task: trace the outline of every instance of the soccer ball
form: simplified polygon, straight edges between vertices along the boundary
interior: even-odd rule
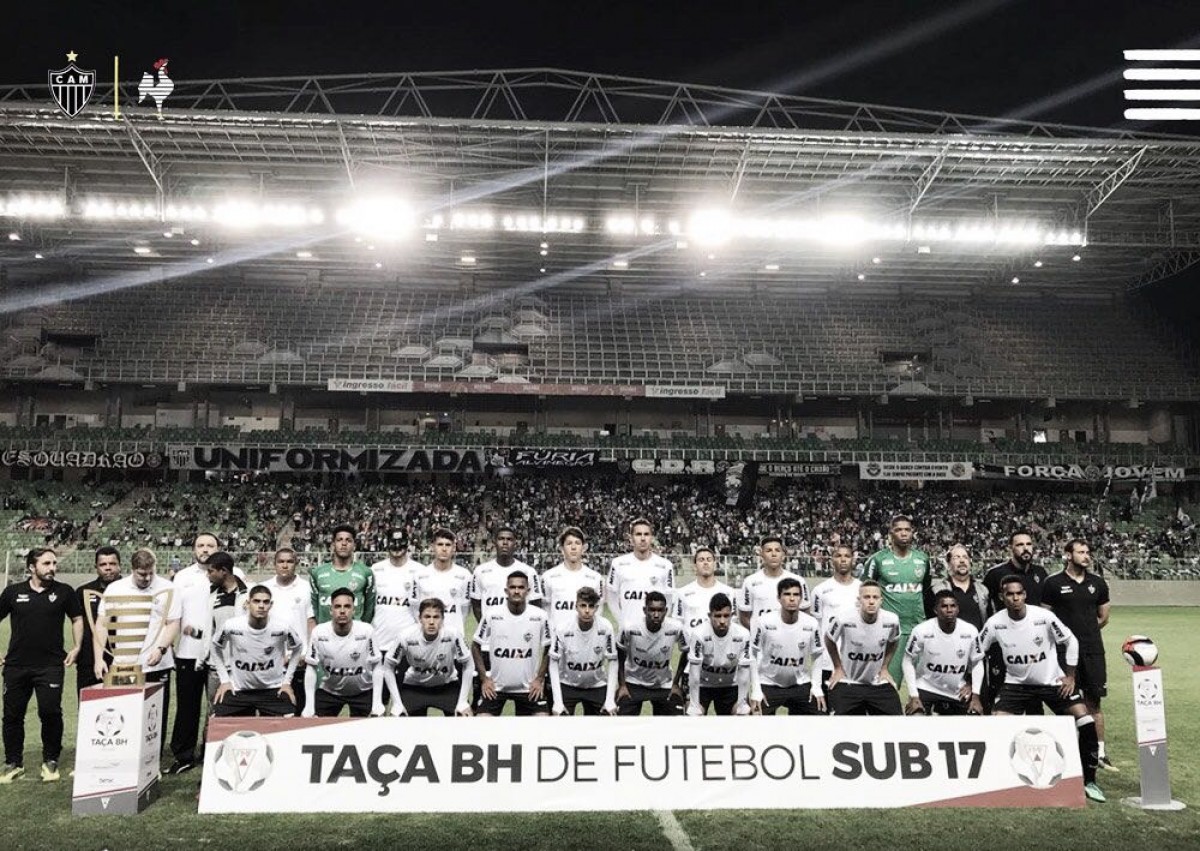
[[[1146,667],[1154,665],[1158,658],[1158,648],[1151,638],[1143,635],[1135,635],[1127,638],[1122,645],[1122,653],[1126,661],[1131,665],[1137,667]]]

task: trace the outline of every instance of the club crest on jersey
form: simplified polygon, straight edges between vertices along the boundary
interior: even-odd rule
[[[1095,593],[1095,589],[1094,585],[1090,585],[1086,587],[1090,595]],[[51,597],[52,601],[55,598]]]
[[[358,651],[354,651],[349,654],[351,659],[354,661],[358,661],[361,657],[362,653]]]
[[[263,649],[264,656],[268,658],[272,657],[274,651],[274,647],[267,647]]]
[[[728,653],[726,654],[728,662],[729,661],[733,661],[737,658],[737,654],[735,653]]]
[[[1034,638],[1034,642],[1036,646],[1041,647],[1044,642],[1043,638],[1039,636],[1039,637]]]
[[[52,602],[56,601],[57,597],[57,593],[51,593],[48,595],[48,599],[51,603]]]
[[[533,634],[530,632],[526,632],[523,636],[523,640],[527,642],[533,640]]]
[[[957,658],[962,658],[966,655],[966,651],[960,648],[956,653]]]
[[[650,579],[651,585],[656,585],[660,582],[659,577],[655,576],[650,577]]]

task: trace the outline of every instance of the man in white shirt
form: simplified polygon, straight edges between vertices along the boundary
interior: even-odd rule
[[[852,612],[858,608],[858,593],[861,580],[854,576],[854,549],[847,544],[840,543],[833,546],[830,558],[833,575],[816,585],[811,594],[811,613],[819,621],[822,644],[827,633],[831,618],[842,612]],[[826,653],[822,653],[819,660],[822,686],[827,688],[828,680],[832,673],[831,657]]]
[[[380,652],[385,653],[398,642],[401,634],[416,623],[411,598],[416,572],[425,566],[409,557],[409,541],[407,533],[402,529],[393,529],[387,536],[388,556],[370,566],[375,578],[375,606],[372,624],[375,629],[375,640]]]
[[[615,696],[618,676],[615,637],[611,626],[606,619],[596,617],[600,604],[600,596],[595,588],[584,586],[577,591],[575,622],[554,631],[550,653],[550,677],[554,701],[552,711],[556,715],[574,715],[576,707],[582,703],[585,715],[614,715],[616,711]]]
[[[778,584],[782,578],[792,578],[800,583],[802,595],[801,608],[807,610],[810,606],[808,587],[803,577],[784,569],[786,549],[781,538],[770,535],[761,541],[758,551],[762,567],[745,579],[741,588],[738,610],[741,626],[751,631],[755,628],[758,617],[768,612],[779,611]]]
[[[374,710],[382,709],[384,683],[392,697],[391,715],[425,717],[431,708],[441,711],[444,717],[471,716],[470,689],[474,667],[472,656],[461,633],[445,622],[445,607],[440,599],[426,599],[420,603],[417,624],[407,629],[384,659],[383,683],[377,678],[375,682]]]
[[[331,620],[316,626],[309,637],[304,687],[307,695],[302,717],[335,717],[347,706],[351,717],[367,717],[372,714],[383,714],[382,702],[377,708],[373,704],[373,684],[378,677],[382,657],[374,641],[374,628],[370,625],[353,619],[355,608],[354,592],[344,588],[331,593]],[[324,677],[318,689],[317,682],[317,667],[323,671]]]
[[[738,596],[732,587],[716,579],[716,569],[717,561],[715,551],[707,547],[701,547],[693,554],[695,580],[679,588],[676,593],[673,616],[683,624],[689,638],[695,631],[709,620],[709,602],[716,593],[723,593],[732,601]]]
[[[833,670],[826,691],[828,705],[833,715],[903,715],[896,687],[887,667],[899,644],[900,622],[897,614],[882,609],[882,588],[875,580],[865,580],[860,584],[858,610],[849,612],[840,612],[832,618],[825,639],[826,652],[832,657]]]
[[[439,599],[445,607],[445,617],[448,624],[465,636],[466,620],[472,574],[469,570],[455,563],[456,541],[454,533],[444,527],[434,530],[432,545],[433,560],[430,564],[414,571],[414,575],[410,605],[418,610],[422,601],[428,599]]]
[[[299,651],[304,645],[303,637],[293,625],[281,619],[273,622],[269,618],[272,605],[271,591],[262,585],[256,585],[250,589],[247,614],[235,616],[227,620],[213,640],[212,661],[217,670],[220,684],[213,701],[217,717],[261,715],[271,717],[286,717],[294,715],[297,701],[291,687],[292,678],[300,657]]]
[[[978,630],[967,621],[959,618],[959,605],[954,592],[943,588],[934,594],[933,605],[935,617],[918,625],[910,635],[905,651],[902,668],[909,696],[906,714],[947,715],[983,714],[980,698],[975,688],[981,686],[983,679],[983,655],[977,648]]]
[[[529,592],[526,602],[540,606],[542,598],[541,585],[537,572],[533,567],[515,558],[518,541],[515,531],[507,526],[500,526],[494,534],[495,558],[477,566],[473,573],[470,592],[472,610],[478,622],[482,622],[484,616],[495,611],[503,611],[507,601],[506,588],[507,578],[515,570],[521,571],[527,577]]]
[[[642,617],[635,621],[629,621],[620,627],[617,644],[618,660],[618,714],[625,716],[640,716],[645,701],[650,703],[654,715],[669,716],[679,714],[672,702],[672,697],[682,697],[679,688],[687,667],[685,631],[681,622],[667,617],[668,603],[663,592],[651,591],[644,596]],[[676,672],[672,678],[671,666],[673,654],[677,648],[682,651]]]
[[[545,692],[545,682],[549,660],[547,653],[550,641],[548,616],[542,609],[527,605],[526,598],[529,588],[528,577],[518,568],[508,575],[506,589],[507,601],[504,610],[487,613],[478,627],[472,646],[475,665],[480,674],[480,697],[476,714],[483,716],[500,716],[506,703],[511,700],[518,716],[549,715],[549,706]]]
[[[544,608],[550,614],[552,631],[570,626],[574,621],[577,595],[580,588],[590,587],[603,594],[604,580],[601,574],[584,564],[583,559],[587,546],[584,533],[576,527],[567,527],[560,534],[558,538],[562,560],[558,565],[546,571],[541,578]]]
[[[689,700],[687,711],[688,716],[703,716],[712,705],[717,715],[745,715],[751,713],[747,699],[750,679],[750,634],[743,626],[733,622],[733,603],[727,595],[719,593],[713,595],[709,604],[709,622],[699,627],[690,639],[689,668]]]
[[[273,562],[275,575],[261,583],[271,591],[273,615],[284,619],[295,627],[299,633],[307,639],[309,619],[314,617],[311,605],[311,587],[307,578],[297,575],[297,554],[292,548],[281,548],[275,552]],[[306,705],[304,682],[305,665],[302,659],[293,678],[292,687],[297,699],[297,711],[302,712]]]
[[[819,623],[814,617],[800,610],[802,592],[798,581],[786,577],[779,582],[780,611],[765,614],[760,618],[751,642],[752,669],[750,704],[753,714],[773,714],[786,707],[789,715],[812,715],[825,713],[825,703],[818,660],[825,655]]]
[[[653,525],[645,518],[637,518],[629,525],[629,538],[633,551],[613,559],[609,570],[606,593],[607,604],[619,630],[628,622],[636,624],[641,621],[644,597],[649,591],[657,591],[665,596],[669,607],[673,605],[675,589],[674,566],[668,559],[652,552],[653,538]]]

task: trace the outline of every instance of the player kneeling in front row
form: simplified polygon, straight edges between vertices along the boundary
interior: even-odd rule
[[[517,716],[548,715],[550,707],[545,694],[545,680],[549,661],[546,652],[550,643],[548,613],[538,607],[528,605],[526,599],[530,589],[529,579],[523,570],[515,570],[508,575],[505,588],[506,602],[503,608],[485,613],[477,629],[472,648],[476,668],[481,672],[481,697],[475,713],[480,716],[499,716],[508,700],[513,701]]]
[[[826,707],[820,679],[820,661],[824,655],[819,623],[813,616],[801,611],[802,586],[795,578],[787,577],[778,582],[779,610],[761,615],[752,636],[751,649],[752,658],[750,706],[753,714],[773,714],[786,707],[789,715],[809,715],[824,714]]]
[[[679,684],[686,668],[686,654],[681,656],[674,679],[671,670],[673,650],[678,647],[686,653],[684,626],[678,621],[667,617],[668,605],[666,596],[661,591],[649,591],[643,597],[643,617],[622,624],[617,643],[618,665],[618,713],[623,716],[640,716],[644,702],[649,702],[655,716],[679,714],[671,701],[673,694],[678,695]]]
[[[367,717],[372,714],[382,715],[382,702],[376,708],[373,704],[373,683],[378,677],[381,656],[374,644],[374,628],[369,624],[354,619],[355,594],[347,588],[339,588],[330,595],[331,620],[316,626],[311,632],[308,651],[305,657],[304,687],[306,696],[302,717],[336,717],[344,707],[349,707],[350,717]],[[318,689],[316,666],[322,667],[324,677]]]
[[[292,677],[302,655],[303,638],[291,622],[269,620],[272,598],[270,590],[261,584],[250,589],[246,614],[229,618],[214,637],[210,659],[216,667],[220,684],[213,698],[216,717],[265,715],[286,718],[295,714],[296,698],[291,686]]]
[[[984,654],[994,645],[1000,646],[1007,671],[993,710],[994,715],[1025,714],[1031,707],[1040,711],[1043,704],[1056,714],[1074,716],[1076,725],[1086,794],[1090,800],[1101,802],[1107,800],[1096,782],[1098,743],[1095,724],[1076,685],[1075,673],[1079,652],[1078,640],[1054,614],[1040,607],[1027,607],[1025,586],[1019,576],[1011,575],[1001,581],[1001,594],[1005,608],[988,619],[977,640],[979,651]],[[1056,646],[1065,648],[1063,668],[1059,667]]]
[[[935,593],[933,607],[936,616],[916,626],[909,638],[902,664],[905,682],[910,696],[906,710],[906,714],[947,715],[983,714],[979,694],[983,680],[983,654],[979,652],[976,642],[978,631],[973,625],[959,618],[959,606],[953,591],[944,589]]]
[[[582,703],[584,715],[616,715],[615,696],[618,676],[615,637],[609,621],[595,617],[600,604],[600,595],[593,587],[583,586],[576,593],[574,622],[556,629],[551,645],[549,672],[554,701],[552,710],[554,715],[574,715],[576,707]]]
[[[745,715],[750,713],[750,707],[747,699],[750,679],[750,635],[748,630],[739,623],[733,623],[732,602],[724,593],[712,595],[709,605],[709,622],[697,628],[690,639],[691,645],[688,661],[689,667],[689,698],[687,714],[693,716],[705,715],[710,705],[715,705],[716,715]]]
[[[898,647],[901,622],[896,614],[882,609],[881,585],[873,580],[864,580],[859,587],[859,608],[855,611],[840,611],[831,618],[824,644],[834,667],[825,692],[831,715],[902,715],[902,709],[895,684],[889,672],[888,666]]]
[[[418,608],[418,622],[402,631],[397,644],[384,659],[383,677],[375,680],[375,708],[381,710],[383,703],[382,689],[385,682],[392,699],[391,715],[398,716],[427,717],[430,709],[440,710],[444,717],[472,715],[469,692],[474,673],[474,663],[463,636],[456,627],[446,621],[444,604],[439,598],[428,598],[421,601]]]

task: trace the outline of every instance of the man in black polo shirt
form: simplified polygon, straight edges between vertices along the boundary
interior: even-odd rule
[[[79,587],[76,592],[79,598],[81,610],[85,613],[83,638],[76,664],[76,681],[77,693],[87,687],[101,683],[94,675],[94,661],[93,634],[90,623],[86,617],[88,598],[85,593],[90,591],[91,622],[96,621],[101,598],[105,589],[113,582],[122,577],[119,551],[113,546],[104,546],[97,549],[95,555],[95,569],[97,578]]]
[[[40,776],[45,783],[60,780],[58,761],[62,752],[63,717],[61,704],[65,667],[74,663],[79,651],[83,633],[83,614],[79,599],[71,587],[55,581],[57,559],[53,549],[39,548],[30,551],[25,559],[29,577],[25,582],[11,584],[0,593],[0,620],[12,615],[12,630],[7,654],[3,659],[3,736],[5,763],[0,772],[0,784],[9,784],[24,774],[23,761],[25,716],[31,697],[36,693],[42,735],[43,757]],[[70,617],[74,647],[68,652],[63,651],[63,620]]]
[[[984,576],[983,582],[989,594],[989,610],[984,617],[1006,610],[1002,595],[1003,580],[1011,575],[1020,579],[1026,593],[1026,605],[1041,606],[1043,587],[1048,575],[1044,568],[1034,563],[1034,547],[1032,534],[1026,529],[1017,529],[1010,536],[1010,559],[989,569]],[[990,713],[993,702],[1005,680],[1005,665],[1000,650],[994,647],[988,654],[985,670],[985,681],[981,697],[985,713]]]
[[[1099,767],[1112,771],[1119,771],[1106,756],[1104,741],[1104,718],[1100,708],[1101,700],[1106,694],[1106,660],[1101,631],[1108,623],[1111,608],[1109,590],[1106,582],[1099,574],[1091,571],[1092,560],[1088,543],[1076,537],[1064,546],[1065,569],[1046,579],[1042,599],[1043,606],[1053,611],[1074,634],[1079,642],[1079,659],[1076,671],[1076,682],[1088,711],[1095,720],[1098,743]]]

